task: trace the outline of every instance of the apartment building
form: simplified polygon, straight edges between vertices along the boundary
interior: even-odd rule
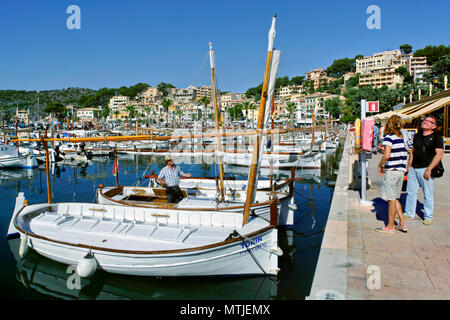
[[[306,92],[306,88],[303,87],[303,85],[293,85],[295,86],[290,86],[278,88],[276,93],[279,98],[283,100],[290,99],[292,95],[303,94]]]
[[[317,118],[327,118],[327,113],[325,109],[325,101],[334,98],[338,97],[338,98],[343,101],[346,99],[342,96],[333,94],[323,93],[315,93],[315,94],[304,96],[297,99],[297,112],[302,119],[308,119],[312,117],[314,111]]]
[[[430,70],[431,68],[427,63],[427,57],[414,57],[413,54],[404,55],[398,56],[392,61],[392,66],[396,68],[401,67],[399,66],[404,66],[411,76],[420,81],[422,78],[424,73]]]
[[[392,67],[393,61],[396,57],[401,56],[401,50],[390,50],[379,53],[376,53],[372,56],[366,56],[362,58],[356,60],[356,72],[361,74],[381,70]]]
[[[369,72],[364,73],[359,76],[359,87],[372,86],[375,88],[379,88],[385,86],[390,88],[394,88],[398,85],[401,85],[403,82],[403,76],[394,72],[396,68],[392,67],[375,71]]]
[[[149,105],[156,102],[160,97],[161,95],[157,88],[155,87],[150,87],[143,91],[139,96],[141,100],[144,105]]]
[[[220,98],[221,102],[230,102],[234,101],[241,100],[245,99],[245,93],[239,93],[227,92],[229,93],[222,94]]]
[[[130,98],[127,96],[115,96],[111,98],[109,103],[109,107],[112,113],[118,111],[120,112],[124,110],[126,106],[130,104]]]
[[[328,76],[326,71],[322,68],[318,68],[311,71],[305,73],[305,79],[308,81],[314,81],[314,88],[316,91],[319,87],[324,85],[332,81],[336,80],[335,78],[331,77]]]
[[[203,97],[207,97],[211,99],[212,101],[212,87],[210,86],[199,86],[201,87],[197,87],[197,92],[196,99],[199,100]],[[217,90],[217,95],[218,97],[221,93],[220,90]]]
[[[403,77],[395,74],[395,70],[401,66],[405,67],[408,72],[414,79],[414,81],[422,81],[424,73],[430,70],[430,67],[428,66],[426,57],[414,57],[413,54],[407,54],[403,55],[400,50],[392,50],[378,53],[377,53],[372,56],[367,56],[356,60],[356,72],[360,74],[359,86],[367,86],[372,85],[375,87],[387,86],[393,88],[398,84],[403,84]]]
[[[83,108],[78,110],[77,111],[77,118],[78,118],[83,121],[91,121],[95,118],[96,118],[95,114],[98,110],[99,111],[101,110],[97,108]]]
[[[173,96],[173,98],[176,102],[180,102],[187,103],[195,100],[197,96],[197,88],[194,86],[188,86],[190,87],[179,89],[177,89],[177,90]]]

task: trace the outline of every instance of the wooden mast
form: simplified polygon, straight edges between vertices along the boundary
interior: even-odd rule
[[[270,188],[273,192],[275,191],[273,183],[273,157],[271,157],[270,166]],[[271,130],[275,129],[274,128],[274,105],[275,95],[272,96],[271,115]],[[271,143],[270,150],[267,150],[271,152],[273,151],[273,149],[274,139],[273,134],[270,135]]]
[[[254,145],[249,177],[248,181],[247,194],[244,210],[243,225],[247,224],[249,220],[251,202],[253,201],[253,193],[255,186],[255,180],[257,167],[259,162],[260,148],[260,142],[262,138],[262,134],[264,122],[264,117],[266,102],[268,94],[268,86],[270,70],[272,58],[273,45],[275,36],[275,27],[276,15],[274,15],[268,37],[269,42],[267,54],[265,71],[260,104],[258,116],[257,127],[256,129],[257,133]]]
[[[216,128],[217,134],[220,134],[220,125],[219,112],[217,100],[217,93],[215,85],[215,54],[212,48],[212,44],[213,43],[209,42],[210,51],[209,49],[210,62],[212,82],[212,94],[213,102],[215,109],[215,116]],[[224,185],[223,181],[224,176],[223,165],[221,157],[219,155],[218,159],[219,171],[219,175],[220,181],[219,190],[222,202],[226,201],[225,200],[224,193]],[[217,135],[217,148],[220,153],[222,150],[222,143],[220,135]]]
[[[47,189],[48,203],[50,204],[52,203],[51,194],[51,189],[49,171],[49,158],[48,141],[44,140],[43,136],[41,136],[41,139],[42,145],[45,151],[45,159],[46,175]],[[46,136],[47,138],[47,133]]]
[[[316,108],[314,108],[312,116],[312,134],[311,141],[310,152],[312,155],[313,150],[314,138],[315,120],[315,116]]]

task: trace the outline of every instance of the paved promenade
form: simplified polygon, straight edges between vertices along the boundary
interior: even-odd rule
[[[367,192],[367,200],[373,201],[373,206],[364,207],[360,205],[360,192],[348,189],[351,165],[348,147],[352,144],[352,139],[347,139],[340,167],[317,267],[309,299],[337,298],[370,300],[389,299],[402,300],[409,299],[432,300],[450,299],[450,154],[445,154],[443,160],[445,171],[444,177],[435,180],[435,206],[433,223],[430,227],[423,224],[423,193],[419,191],[418,213],[415,220],[406,220],[408,233],[397,231],[393,234],[376,233],[375,228],[384,226],[387,221],[388,203],[381,199],[381,188],[382,178],[377,171],[377,166],[382,154],[373,155],[368,161],[368,175],[371,185]],[[402,193],[401,201],[404,209],[406,193]]]

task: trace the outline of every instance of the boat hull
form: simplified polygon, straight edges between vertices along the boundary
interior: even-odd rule
[[[64,264],[77,266],[88,253],[92,254],[99,269],[112,273],[141,276],[204,276],[275,275],[278,271],[278,257],[279,253],[277,228],[263,219],[252,217],[247,225],[242,225],[242,215],[233,213],[217,212],[195,213],[190,212],[155,210],[91,204],[87,203],[63,203],[50,205],[43,204],[23,206],[23,201],[18,201],[12,218],[13,226],[8,232],[18,232],[23,243],[45,257]]]
[[[270,168],[271,166],[276,170],[280,170],[293,168],[316,169],[321,168],[321,154],[311,154],[313,155],[296,156],[291,160],[282,156],[278,157],[278,155],[273,155],[272,159],[269,158],[268,155],[264,155],[260,163],[260,168]],[[251,165],[252,159],[251,154],[244,154],[240,153],[236,154],[230,153],[224,153],[223,158],[223,163],[229,165],[249,167]],[[273,164],[270,162],[273,161]]]
[[[277,237],[277,229],[271,229],[244,242],[240,241],[212,248],[189,252],[152,254],[117,253],[66,245],[39,239],[32,239],[30,247],[40,254],[48,258],[67,265],[77,265],[89,251],[93,254],[100,269],[109,273],[140,276],[162,276],[172,277],[195,276],[229,276],[262,275],[267,274],[276,275],[278,271],[277,264],[277,255],[269,251],[274,241]],[[246,246],[249,242],[255,244]],[[261,249],[266,247],[268,250]]]

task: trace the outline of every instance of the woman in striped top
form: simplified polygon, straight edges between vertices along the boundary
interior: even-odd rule
[[[401,118],[395,115],[389,118],[385,126],[383,145],[385,149],[384,155],[381,159],[378,167],[380,175],[384,177],[382,188],[382,198],[389,202],[389,219],[386,228],[377,228],[376,231],[384,233],[393,233],[395,229],[403,232],[407,232],[407,228],[403,216],[402,208],[399,200],[401,193],[404,175],[406,171],[408,156],[407,145],[406,147],[401,130],[403,126]],[[399,224],[395,227],[395,216],[399,215]]]

